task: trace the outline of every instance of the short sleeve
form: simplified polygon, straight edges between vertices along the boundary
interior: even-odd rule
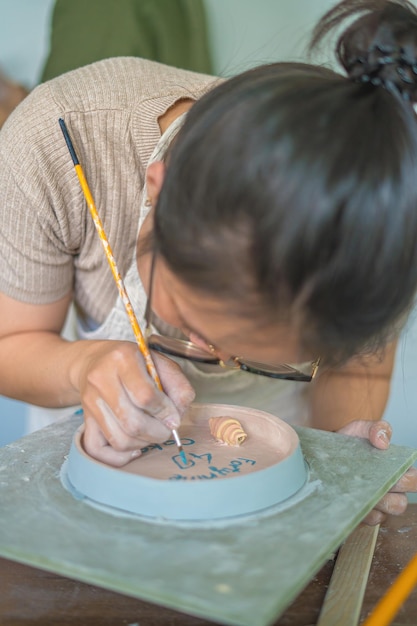
[[[13,298],[36,304],[52,302],[62,297],[72,289],[73,275],[73,255],[77,253],[77,228],[70,229],[68,217],[72,203],[71,185],[67,184],[74,175],[68,168],[62,169],[59,175],[59,163],[63,148],[58,148],[59,137],[53,126],[45,125],[49,132],[36,134],[31,129],[31,114],[27,118],[20,109],[18,114],[13,114],[0,133],[0,291]],[[67,201],[63,200],[67,190]],[[23,102],[19,109],[27,105]]]

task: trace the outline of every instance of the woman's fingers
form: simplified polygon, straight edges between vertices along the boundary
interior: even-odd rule
[[[376,504],[375,509],[385,514],[390,515],[400,515],[404,513],[407,507],[408,503],[407,497],[405,493],[397,493],[389,492]]]
[[[375,509],[374,509],[363,519],[363,523],[372,526],[382,523],[386,518],[386,514],[383,513]]]
[[[85,428],[83,438],[83,446],[86,452],[93,458],[112,466],[121,467],[125,465],[142,454],[138,441],[137,446],[134,450],[126,450],[122,451],[114,448],[109,444],[98,423],[94,418],[85,415]]]
[[[417,492],[417,467],[410,467],[407,471],[392,488],[390,491],[393,492]]]
[[[389,447],[392,434],[392,429],[390,424],[383,420],[376,421],[364,420],[357,420],[348,424],[336,432],[343,434],[368,439],[373,446],[380,449],[385,449]]]
[[[85,447],[90,455],[111,465],[123,465],[140,454],[140,449],[152,442],[161,443],[171,438],[171,431],[180,425],[181,416],[188,408],[194,397],[194,391],[177,364],[164,357],[157,355],[155,359],[164,391],[160,390],[147,372],[144,361],[135,344],[128,342],[107,342],[97,346],[97,352],[90,361],[88,370],[84,373],[81,386],[81,397],[85,416],[89,416],[86,424]]]
[[[157,353],[153,353],[153,358],[165,392],[172,400],[181,416],[186,412],[193,401],[195,397],[195,391],[177,363],[166,357]]]
[[[124,387],[120,384],[115,383],[111,388],[104,390],[98,390],[91,387],[85,397],[83,403],[85,415],[95,420],[106,442],[118,452],[127,451],[134,451],[146,445],[150,442],[164,442],[170,437],[170,429],[157,419],[136,405],[132,404],[130,395],[126,393]]]
[[[399,480],[389,492],[382,498],[371,512],[367,515],[363,521],[371,526],[380,523],[385,519],[387,515],[400,515],[404,513],[407,507],[408,503],[406,492],[417,491],[417,468],[410,468]],[[338,431],[339,433],[368,439],[373,446],[380,449],[388,449],[392,434],[392,429],[389,423],[382,420],[375,422],[371,421],[357,420],[347,425]]]
[[[132,437],[147,435],[150,440],[161,441],[168,436],[170,428],[162,423],[164,419],[178,427],[180,420],[180,416],[172,400],[164,393],[157,389],[155,382],[149,376],[144,361],[135,344],[127,342],[108,342],[107,351],[94,362],[87,374],[83,387],[82,401],[84,406],[92,416],[97,416],[97,401],[99,397],[111,408],[112,414],[116,416],[125,432]],[[147,418],[154,418],[153,423]]]
[[[380,523],[386,519],[387,515],[401,515],[406,511],[408,504],[408,500],[405,493],[398,493],[388,492],[377,504],[373,510],[367,515],[363,521],[369,525],[373,525]]]
[[[174,404],[164,393],[158,390],[154,382],[149,376],[142,358],[135,344],[107,342],[98,358],[91,364],[82,385],[82,404],[86,413],[97,420],[106,438],[113,447],[126,447],[126,443],[122,441],[122,433],[129,438],[140,438],[145,441],[165,441],[169,436],[170,430],[160,419],[169,419],[179,424],[180,417]]]

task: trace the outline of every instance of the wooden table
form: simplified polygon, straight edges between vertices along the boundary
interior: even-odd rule
[[[68,626],[72,625],[91,626],[210,626],[212,622],[179,613],[93,586],[75,581],[50,573],[0,558],[0,625],[5,626],[25,626],[29,623],[41,626]],[[408,562],[413,553],[417,551],[417,504],[411,504],[405,514],[399,517],[392,517],[381,526],[378,537],[361,615],[361,621],[370,613],[377,601]],[[330,560],[277,622],[275,626],[308,626],[316,624],[336,560]],[[417,625],[417,588],[409,597],[397,615],[392,626]]]

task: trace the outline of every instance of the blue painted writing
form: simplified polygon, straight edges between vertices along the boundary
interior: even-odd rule
[[[231,460],[226,467],[219,468],[213,465],[209,465],[208,466],[208,472],[203,474],[188,475],[178,474],[173,475],[168,479],[173,480],[205,480],[218,478],[233,473],[240,473],[243,466],[248,465],[253,466],[256,464],[256,460],[239,457],[239,458]],[[196,462],[189,457],[192,456],[196,459],[202,459],[207,458],[208,465],[210,463],[212,455],[210,453],[199,455],[188,453],[188,463],[186,466],[180,463],[179,455],[173,458],[174,462],[182,469],[188,469],[196,465]]]
[[[168,446],[176,445],[176,443],[173,439],[169,439],[171,440],[168,440],[162,444],[150,444],[147,446],[141,449],[142,454],[152,450],[158,450],[162,451],[165,447],[170,447]],[[195,444],[195,440],[188,438],[181,438],[181,442],[183,446],[187,446]]]
[[[189,469],[194,466],[195,466],[196,462],[194,459],[200,460],[205,459],[207,462],[207,464],[211,463],[212,455],[209,453],[199,455],[194,453],[187,453],[187,464],[184,464],[183,459],[182,461],[181,455],[174,455],[172,458],[173,462],[181,469]]]

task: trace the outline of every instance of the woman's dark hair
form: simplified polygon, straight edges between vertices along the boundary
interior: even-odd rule
[[[347,77],[315,64],[279,63],[259,67],[221,83],[192,107],[174,145],[157,206],[155,222],[155,246],[174,272],[193,288],[222,297],[234,315],[256,315],[266,323],[284,321],[297,324],[304,347],[334,363],[383,345],[411,307],[417,285],[417,124],[412,104],[417,100],[417,12],[411,4],[402,0],[345,0],[326,14],[313,32],[314,46],[331,30],[353,17],[339,38],[336,51]]]

